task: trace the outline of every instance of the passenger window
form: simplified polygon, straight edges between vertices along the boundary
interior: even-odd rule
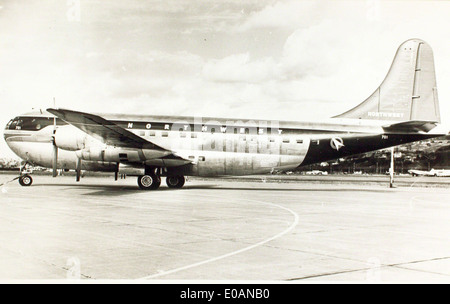
[[[303,140],[298,139],[295,141],[299,144],[303,144]]]
[[[162,137],[168,137],[168,132],[162,132]]]

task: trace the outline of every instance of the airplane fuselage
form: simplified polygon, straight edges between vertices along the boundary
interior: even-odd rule
[[[61,169],[76,169],[78,159],[82,159],[82,169],[96,171],[124,171],[132,174],[135,164],[164,168],[163,175],[210,176],[263,174],[279,170],[291,170],[301,166],[380,149],[414,141],[445,135],[438,132],[424,134],[399,132],[386,132],[382,127],[383,121],[332,119],[326,122],[309,122],[273,121],[173,116],[158,116],[99,114],[113,123],[161,147],[174,152],[166,157],[154,153],[148,149],[133,149],[108,146],[57,118],[56,135],[60,135],[57,167]],[[52,164],[53,116],[45,111],[44,114],[30,114],[17,117],[9,123],[4,133],[5,139],[12,150],[23,159],[33,164],[51,168]]]

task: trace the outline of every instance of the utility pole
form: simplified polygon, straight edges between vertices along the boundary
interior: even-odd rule
[[[394,187],[393,183],[394,185],[394,147],[392,147],[391,150],[391,160],[389,172],[390,172],[390,188],[392,188]]]

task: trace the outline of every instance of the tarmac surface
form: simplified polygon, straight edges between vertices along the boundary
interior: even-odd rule
[[[366,183],[363,176],[355,180],[335,177],[307,177],[311,180],[284,182],[278,178],[229,179],[189,179],[183,189],[168,189],[164,181],[158,191],[143,191],[138,189],[135,177],[116,181],[111,177],[87,177],[77,184],[73,176],[53,177],[35,175],[32,187],[22,187],[15,181],[0,186],[0,280],[95,279],[99,280],[118,279],[132,280],[137,279],[159,282],[186,280],[206,280],[306,282],[417,282],[450,283],[450,194],[449,179],[436,179],[438,186],[432,188],[432,180],[428,179],[425,186],[417,179],[403,179],[404,184],[396,188],[388,188],[388,177]],[[0,183],[12,180],[13,174],[0,175]]]

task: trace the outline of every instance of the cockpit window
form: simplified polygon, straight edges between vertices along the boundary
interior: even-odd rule
[[[12,130],[20,130],[37,131],[47,126],[53,125],[55,119],[51,117],[29,117],[25,116],[23,117],[17,117],[12,120],[8,123],[6,128]],[[58,125],[65,125],[65,122],[57,118],[55,123]]]
[[[9,129],[10,125],[12,124],[13,120],[10,120],[6,126],[5,129]]]
[[[9,130],[10,129],[12,130],[16,129],[17,125],[19,122],[19,118],[17,117],[15,118],[9,122],[7,126]]]

